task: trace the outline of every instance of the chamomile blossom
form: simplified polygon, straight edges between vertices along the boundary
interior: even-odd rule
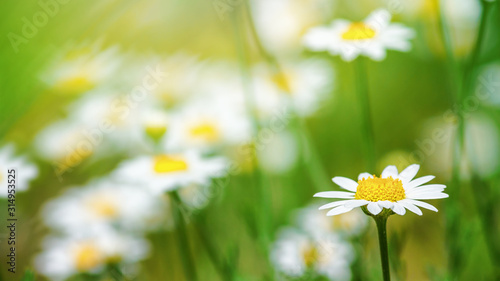
[[[251,7],[253,11],[253,17],[255,22],[255,26],[264,46],[269,50],[278,55],[289,54],[300,52],[300,40],[303,35],[305,30],[320,23],[323,19],[327,19],[330,15],[335,1],[321,0],[306,1],[302,0],[257,0],[251,2]]]
[[[227,163],[226,159],[222,157],[203,157],[199,151],[191,150],[182,153],[160,154],[149,156],[140,156],[122,163],[115,173],[118,180],[124,181],[148,189],[154,193],[161,193],[175,190],[192,185],[206,186],[210,184],[211,180],[225,175],[226,171]]]
[[[98,274],[104,270],[107,264],[117,264],[126,266],[137,262],[145,258],[149,252],[149,245],[147,241],[142,238],[128,235],[117,232],[111,228],[99,228],[69,236],[51,236],[46,238],[42,245],[43,250],[35,259],[35,267],[39,273],[54,281],[65,280],[71,276],[82,273]]]
[[[314,51],[327,51],[332,55],[340,55],[343,60],[347,61],[351,61],[355,59],[359,56],[366,56],[374,60],[379,61],[385,59],[387,50],[395,50],[405,52],[409,51],[411,47],[409,41],[414,35],[414,30],[397,23],[391,23],[391,15],[387,10],[379,9],[372,12],[363,22],[351,22],[343,19],[335,20],[328,26],[315,27],[309,30],[304,37],[304,42],[305,46]]]
[[[329,191],[316,193],[314,197],[345,199],[322,205],[319,210],[332,208],[327,214],[327,216],[337,215],[348,212],[357,207],[366,206],[368,211],[374,215],[380,214],[384,208],[391,209],[395,214],[404,215],[407,209],[418,215],[423,215],[419,207],[435,211],[439,211],[433,206],[420,200],[448,198],[448,195],[443,192],[446,186],[441,184],[436,184],[422,185],[432,180],[435,176],[425,176],[414,179],[420,167],[418,164],[412,164],[400,173],[395,166],[387,166],[383,171],[380,177],[366,173],[361,173],[358,177],[358,182],[348,178],[342,177],[335,177],[331,180],[342,188],[348,191]]]
[[[101,48],[101,44],[98,42],[93,44],[89,44],[73,45],[66,48],[67,49],[57,55],[41,76],[41,80],[57,92],[61,94],[79,94],[92,89],[111,78],[113,74],[117,71],[122,62],[117,46],[106,49]]]
[[[225,94],[218,93],[199,97],[191,102],[187,103],[181,108],[172,114],[172,119],[165,145],[167,150],[175,150],[187,148],[194,148],[204,150],[216,148],[222,145],[237,145],[249,141],[251,137],[251,124],[242,106],[232,105],[224,98]]]
[[[307,59],[303,60],[283,62],[279,72],[270,71],[269,66],[262,64],[254,66],[257,107],[261,112],[271,116],[276,114],[276,111],[288,106],[294,109],[295,113],[303,117],[309,116],[315,113],[326,99],[331,91],[333,85],[332,80],[335,76],[332,68],[326,61],[318,59]]]
[[[292,278],[298,278],[310,273],[328,278],[330,280],[346,281],[351,279],[351,274],[350,265],[354,256],[354,252],[352,246],[337,235],[332,233],[324,236],[320,239],[312,237],[297,229],[293,228],[286,228],[279,233],[277,241],[273,245],[271,253],[271,260],[276,270]]]
[[[297,217],[297,224],[305,231],[315,237],[320,238],[330,233],[335,232],[348,236],[357,235],[367,227],[368,223],[368,217],[360,210],[353,210],[350,212],[331,217],[325,215],[326,213],[316,211],[320,205],[316,204],[313,204],[299,210]]]
[[[14,179],[16,186],[15,192],[24,191],[29,187],[30,181],[37,177],[38,173],[38,168],[33,164],[29,162],[25,156],[16,156],[14,153],[14,145],[7,145],[0,149],[0,186],[2,186],[2,192],[0,192],[0,197],[7,197],[9,193],[7,188],[8,184],[9,176],[11,169],[15,170],[15,175]]]
[[[93,181],[87,185],[82,187],[69,189],[61,196],[47,203],[44,209],[44,219],[47,225],[64,233],[72,233],[79,232],[90,227],[97,227],[105,225],[112,225],[120,229],[137,231],[141,231],[158,225],[161,221],[165,209],[167,209],[163,200],[143,189],[139,189],[134,186],[123,184],[119,184],[108,179],[101,179],[103,180]]]

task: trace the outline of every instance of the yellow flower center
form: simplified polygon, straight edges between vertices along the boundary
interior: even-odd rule
[[[165,126],[154,126],[150,125],[145,127],[145,131],[147,135],[148,136],[155,140],[159,140],[163,137],[167,130],[167,127]]]
[[[83,74],[79,76],[69,77],[66,79],[58,82],[54,87],[55,88],[59,91],[64,93],[65,94],[78,94],[91,89],[95,86],[94,85],[90,78],[86,75]]]
[[[118,210],[117,205],[113,201],[108,198],[98,198],[89,202],[89,206],[94,213],[101,217],[108,218],[112,218],[117,216],[118,214]]]
[[[315,246],[309,245],[309,246],[305,248],[302,252],[303,260],[304,258],[304,263],[306,266],[307,267],[311,267],[316,263],[319,258],[319,253]]]
[[[74,254],[75,260],[75,266],[78,271],[87,271],[92,269],[100,264],[104,260],[101,253],[94,244],[90,243],[84,243],[86,244],[79,245]]]
[[[193,126],[190,130],[190,136],[196,139],[202,139],[208,142],[214,142],[218,140],[220,136],[220,133],[217,127],[213,124],[206,122]]]
[[[375,37],[376,33],[375,30],[374,30],[365,24],[361,22],[357,22],[350,24],[350,25],[347,30],[341,35],[342,39],[347,40],[358,40],[369,39]]]
[[[154,162],[153,168],[156,173],[170,173],[174,172],[185,171],[189,168],[187,163],[182,157],[166,155],[160,155],[155,157]]]
[[[287,93],[292,93],[292,90],[289,81],[290,80],[288,76],[281,72],[278,73],[273,75],[272,74],[271,80],[279,89]]]
[[[372,202],[383,201],[387,201],[396,202],[405,199],[405,191],[402,184],[401,180],[390,177],[386,178],[379,178],[373,175],[373,178],[369,178],[363,179],[358,181],[358,185],[357,190],[355,195],[355,199],[367,200]]]

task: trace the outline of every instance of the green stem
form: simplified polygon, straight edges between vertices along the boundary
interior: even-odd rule
[[[379,242],[381,261],[383,276],[383,281],[390,281],[389,255],[388,254],[387,234],[386,227],[388,216],[384,214],[380,214],[373,217],[375,221],[377,226]]]
[[[213,264],[216,269],[223,280],[230,281],[234,279],[234,268],[232,267],[233,263],[226,263],[224,259],[220,259],[217,253],[222,251],[217,249],[213,242],[209,237],[209,231],[207,231],[207,224],[203,215],[201,213],[197,221],[197,228],[201,241],[205,248],[209,257]]]
[[[169,193],[171,200],[172,212],[176,229],[177,238],[179,243],[177,243],[183,266],[187,280],[192,281],[196,281],[197,279],[196,268],[194,264],[194,261],[191,255],[190,250],[187,231],[186,226],[186,222],[182,212],[182,204],[181,200],[177,191],[173,191]]]
[[[236,11],[233,16],[234,35],[240,69],[242,75],[245,98],[247,109],[253,123],[254,131],[254,137],[257,137],[261,128],[257,112],[257,108],[255,99],[254,90],[252,83],[249,63],[247,59],[247,52],[243,36],[244,32],[240,25]],[[269,241],[270,226],[272,225],[271,202],[272,195],[268,186],[265,186],[264,175],[260,168],[256,153],[256,149],[254,145],[251,157],[255,166],[254,173],[254,178],[256,183],[257,195],[261,203],[260,206],[257,206],[259,217],[259,239],[261,240],[262,246],[267,256],[267,248]]]
[[[365,152],[367,156],[367,167],[369,171],[375,171],[376,167],[375,162],[376,157],[375,150],[373,127],[371,119],[371,113],[370,102],[367,84],[368,82],[368,77],[366,67],[365,58],[359,57],[355,62],[356,81],[355,82],[356,86],[356,91],[359,101],[361,105],[362,117],[362,135],[364,142]]]
[[[322,188],[329,182],[325,180],[329,178],[320,158],[312,139],[313,139],[303,119],[296,113],[298,112],[292,102],[292,113],[297,120],[298,126],[295,127],[300,138],[300,150],[303,156],[307,168],[317,191],[328,189],[328,187]],[[245,5],[244,9],[246,17],[249,23],[250,32],[253,38],[253,40],[259,51],[264,58],[271,69],[276,73],[283,76],[283,72],[278,60],[265,49],[256,30],[251,11],[247,0],[245,0]]]

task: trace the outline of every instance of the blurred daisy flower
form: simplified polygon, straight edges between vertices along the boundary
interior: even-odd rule
[[[166,202],[144,189],[139,189],[134,186],[118,184],[108,179],[102,179],[104,180],[94,181],[81,188],[74,188],[67,191],[60,197],[51,201],[45,206],[44,213],[44,220],[46,224],[65,233],[76,233],[91,227],[98,227],[103,225],[107,225],[130,231],[142,231],[156,226],[160,223],[166,208],[165,203]]]
[[[251,124],[242,107],[229,104],[224,98],[226,94],[213,94],[200,97],[186,104],[177,111],[172,112],[172,120],[165,146],[167,150],[176,150],[186,148],[192,148],[204,150],[208,150],[226,145],[239,145],[250,140],[251,136]]]
[[[119,53],[118,47],[113,47],[103,50],[100,43],[75,45],[69,47],[64,51],[58,54],[57,56],[44,72],[41,76],[41,80],[58,93],[71,95],[85,92],[92,89],[111,78],[119,68],[122,62]]]
[[[74,236],[67,236],[63,237],[55,236],[47,237],[42,245],[43,250],[35,259],[35,269],[40,273],[55,281],[64,280],[73,275],[83,273],[97,274],[103,271],[108,264],[129,265],[137,262],[145,258],[149,252],[149,243],[144,239],[116,232],[110,228],[100,228],[87,232],[81,232]]]
[[[307,274],[312,274],[326,277],[330,280],[346,281],[351,279],[351,274],[350,265],[354,256],[354,252],[351,245],[336,235],[331,233],[322,237],[321,239],[315,239],[296,229],[292,228],[286,228],[279,233],[277,241],[274,244],[271,251],[271,260],[276,270],[290,277],[297,278],[302,277]]]
[[[212,179],[225,176],[228,163],[226,159],[222,157],[214,157],[206,158],[202,156],[200,152],[193,150],[182,153],[164,154],[159,154],[152,156],[142,156],[126,161],[120,165],[115,174],[118,180],[137,185],[142,188],[146,188],[157,194],[175,190],[189,186],[193,184],[202,186],[206,186],[210,184]]]
[[[326,61],[318,59],[308,59],[291,62],[282,63],[282,68],[279,73],[270,71],[268,66],[264,65],[258,65],[254,67],[256,79],[256,93],[257,105],[261,112],[266,112],[268,116],[274,114],[277,109],[281,109],[285,105],[290,104],[300,116],[306,117],[311,115],[316,112],[331,92],[333,84],[332,83],[335,74],[332,68]]]
[[[149,59],[157,64],[159,69],[166,73],[167,78],[160,81],[157,86],[152,89],[152,93],[154,97],[167,107],[171,107],[184,101],[190,97],[193,93],[193,86],[197,84],[200,78],[199,74],[202,64],[197,57],[183,53],[179,53],[171,56],[166,59],[160,58],[156,58]]]
[[[362,22],[351,22],[341,19],[335,20],[328,26],[315,27],[309,30],[304,37],[304,45],[314,51],[327,51],[332,55],[340,55],[343,60],[347,61],[351,61],[362,55],[377,61],[385,59],[387,50],[394,50],[406,52],[410,50],[411,46],[408,40],[415,36],[413,30],[400,24],[395,23],[391,23],[391,14],[386,10],[380,9],[373,12]]]
[[[8,184],[8,176],[9,170],[14,169],[16,172],[15,180],[16,184],[16,192],[23,191],[27,190],[29,186],[29,182],[38,176],[38,168],[33,164],[29,162],[25,156],[15,156],[15,152],[14,145],[10,144],[0,149],[0,186],[2,186],[2,192],[0,192],[0,197],[7,197],[9,193],[7,188]]]
[[[275,0],[271,1],[267,0],[257,0],[251,2],[255,26],[264,46],[269,50],[278,55],[295,53],[300,51],[300,41],[306,30],[311,27],[321,23],[323,19],[327,19],[330,15],[335,1],[321,0]]]
[[[99,147],[100,139],[96,141],[90,132],[88,127],[81,120],[69,119],[58,121],[48,126],[38,133],[35,139],[35,147],[40,156],[53,164],[57,174],[61,175],[77,166],[95,154]]]
[[[317,211],[319,204],[313,204],[299,210],[297,217],[297,223],[303,230],[315,237],[320,238],[331,233],[335,232],[349,236],[359,234],[365,229],[368,224],[368,217],[363,214],[361,210],[356,210],[335,216],[331,217],[329,216],[325,216],[325,213]]]
[[[366,173],[361,173],[358,178],[358,182],[344,177],[335,177],[331,180],[342,188],[348,190],[348,192],[340,191],[317,192],[314,197],[346,199],[326,204],[320,207],[320,210],[332,208],[326,215],[331,216],[348,212],[357,207],[367,206],[367,210],[374,215],[379,214],[384,208],[389,209],[400,215],[404,215],[407,209],[419,215],[423,215],[421,211],[417,206],[438,212],[435,207],[429,204],[418,200],[435,199],[447,198],[449,196],[442,192],[447,186],[439,184],[422,185],[432,180],[435,176],[426,176],[414,179],[420,167],[419,165],[415,164],[409,166],[399,174],[396,166],[387,166],[383,171],[380,177]]]

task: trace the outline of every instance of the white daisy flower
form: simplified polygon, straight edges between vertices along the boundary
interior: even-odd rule
[[[395,50],[405,52],[409,51],[411,47],[409,40],[415,35],[413,30],[400,24],[395,23],[391,23],[391,14],[386,10],[380,9],[373,12],[362,22],[351,22],[343,19],[335,20],[328,26],[315,27],[309,30],[304,37],[304,45],[314,51],[327,51],[332,55],[340,55],[343,60],[347,61],[351,61],[361,55],[369,57],[374,60],[380,61],[386,58],[386,50]]]
[[[156,194],[171,191],[189,186],[193,184],[202,186],[206,186],[210,184],[212,179],[224,176],[225,175],[228,162],[224,157],[216,157],[204,158],[199,151],[191,150],[183,153],[173,154],[160,154],[152,156],[141,156],[131,160],[126,161],[120,165],[115,174],[118,180],[132,184],[136,184],[142,188],[147,188]]]
[[[168,137],[165,138],[165,148],[170,151],[188,148],[192,148],[204,150],[208,150],[226,145],[239,145],[248,141],[251,139],[251,124],[245,112],[241,106],[231,104],[224,98],[225,94],[216,94],[199,97],[184,106],[177,111],[172,113],[171,125],[169,128]]]
[[[297,223],[303,230],[315,237],[320,238],[331,233],[335,232],[349,236],[361,234],[359,233],[365,229],[368,224],[368,217],[360,210],[353,210],[349,212],[332,217],[326,216],[326,212],[317,212],[319,205],[317,204],[313,204],[300,210],[297,216]]]
[[[44,275],[50,279],[55,281],[64,280],[73,275],[81,273],[98,273],[102,271],[107,264],[112,264],[129,265],[137,262],[143,259],[148,255],[150,247],[147,241],[142,238],[135,237],[116,232],[110,228],[99,228],[90,232],[82,232],[74,236],[64,236],[66,237],[53,236],[46,238],[42,244],[43,250],[35,259],[35,267],[39,273]]]
[[[67,191],[61,196],[49,202],[44,208],[43,217],[46,224],[65,233],[76,233],[91,227],[98,227],[104,225],[112,225],[121,229],[132,231],[142,231],[157,226],[161,221],[166,210],[165,201],[144,189],[140,189],[130,185],[116,183],[105,178],[104,180],[94,181],[83,187],[74,188]]]
[[[271,251],[271,260],[277,271],[284,273],[286,275],[294,278],[301,277],[310,272],[326,277],[330,280],[350,280],[351,276],[350,265],[354,256],[354,252],[350,244],[334,234],[325,235],[320,239],[315,239],[296,229],[292,228],[286,228],[279,233],[278,239],[274,244]]]
[[[267,49],[278,55],[289,54],[300,52],[300,41],[306,29],[319,24],[331,16],[332,7],[335,1],[321,0],[275,0],[271,1],[267,0],[257,0],[251,2],[251,6],[256,29],[263,44]]]
[[[70,171],[92,156],[103,151],[100,147],[101,140],[91,133],[91,129],[79,120],[69,119],[65,119],[51,124],[42,130],[35,138],[35,148],[40,156],[53,164],[55,171],[57,175],[62,175],[68,171]]]
[[[267,115],[275,114],[276,110],[280,110],[287,105],[291,105],[299,116],[308,117],[317,111],[331,92],[333,84],[332,82],[335,78],[333,69],[326,61],[318,59],[307,59],[305,60],[281,63],[280,73],[272,72],[267,65],[258,65],[254,67],[256,79],[255,83],[256,89],[256,100],[258,108]]]
[[[63,94],[79,94],[92,89],[104,82],[109,80],[116,72],[121,64],[121,59],[119,56],[117,46],[102,50],[100,42],[92,44],[83,44],[79,46],[70,46],[65,52],[59,53],[52,63],[41,76],[41,79],[48,85],[57,92]]]
[[[166,73],[167,77],[159,82],[153,90],[152,88],[152,95],[168,107],[175,105],[189,98],[193,93],[193,86],[197,84],[199,80],[199,72],[202,65],[198,59],[199,58],[183,53],[177,53],[165,59],[155,57],[150,59],[161,70]]]
[[[14,151],[14,145],[9,144],[0,149],[0,186],[2,187],[2,191],[0,193],[0,197],[7,197],[9,193],[8,192],[8,177],[10,169],[15,169],[16,173],[15,182],[16,188],[16,192],[24,191],[28,189],[29,185],[29,182],[38,176],[38,168],[33,164],[29,162],[25,156],[15,156]]]
[[[449,196],[443,192],[446,186],[441,184],[436,184],[422,185],[432,180],[435,176],[426,176],[414,179],[420,167],[419,165],[415,164],[409,166],[399,174],[396,166],[387,166],[383,171],[380,177],[366,173],[361,173],[358,178],[358,182],[344,177],[335,177],[331,180],[342,188],[348,190],[348,192],[340,191],[317,192],[314,197],[346,199],[326,204],[320,207],[320,210],[332,208],[326,215],[331,216],[348,212],[357,207],[366,206],[368,211],[374,215],[379,214],[384,208],[389,209],[400,215],[404,215],[407,209],[419,215],[423,215],[419,207],[435,211],[439,211],[434,206],[418,200],[437,199],[446,198]]]

